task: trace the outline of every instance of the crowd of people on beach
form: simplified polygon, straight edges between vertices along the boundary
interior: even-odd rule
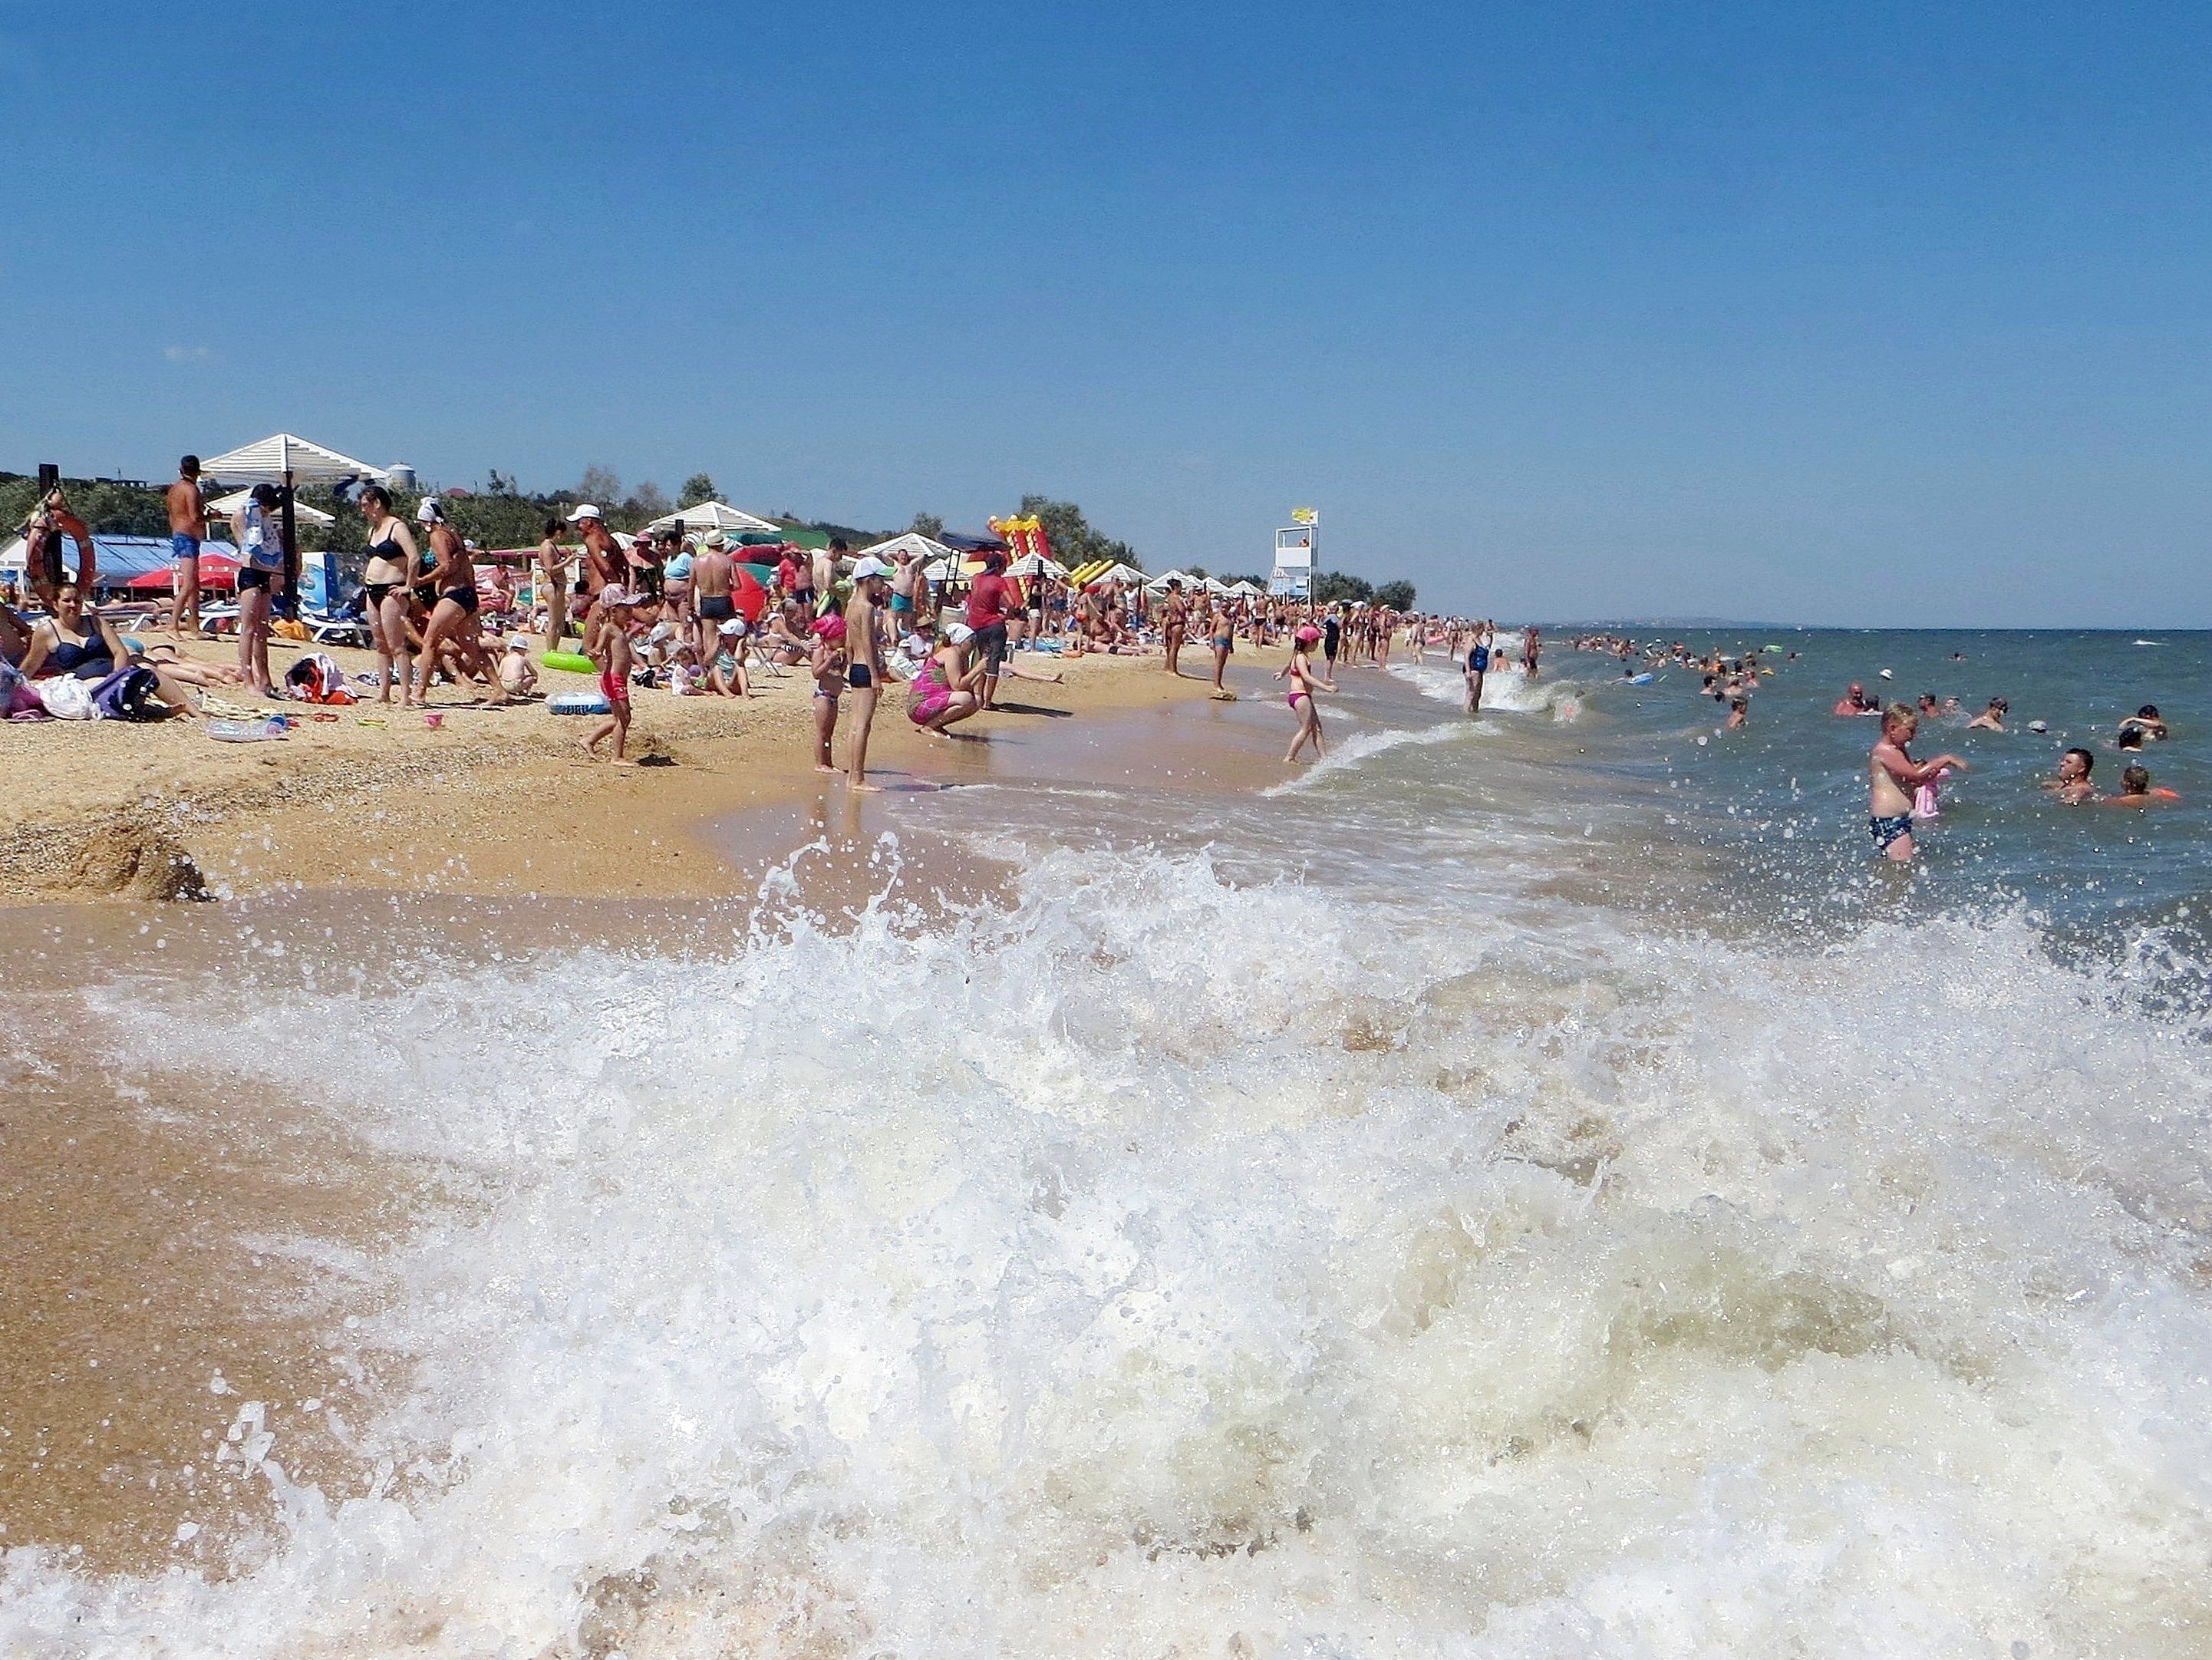
[[[1121,571],[1080,584],[1013,568],[1006,548],[990,548],[950,572],[893,541],[885,557],[831,538],[823,547],[738,545],[718,528],[694,534],[678,522],[630,537],[614,531],[590,502],[551,519],[516,573],[456,533],[434,494],[403,517],[385,484],[362,483],[351,496],[366,527],[366,563],[353,615],[375,667],[349,678],[324,653],[303,650],[280,678],[268,656],[275,635],[307,642],[304,627],[283,617],[288,569],[276,487],[255,485],[228,514],[237,550],[234,666],[185,655],[180,646],[211,623],[199,589],[197,557],[210,517],[198,461],[185,455],[165,496],[177,569],[173,599],[138,624],[167,622],[173,641],[149,644],[94,602],[100,586],[95,541],[58,486],[41,496],[27,528],[30,615],[0,604],[0,697],[12,719],[248,714],[235,699],[398,705],[436,723],[429,694],[442,683],[489,708],[539,698],[542,668],[592,675],[596,690],[550,696],[552,708],[601,717],[579,741],[585,753],[626,763],[635,691],[750,699],[766,680],[800,675],[810,688],[813,764],[866,790],[869,741],[884,690],[903,686],[908,721],[939,739],[997,706],[1002,679],[1058,682],[1062,663],[1093,654],[1158,657],[1165,673],[1182,677],[1191,653],[1215,697],[1233,698],[1226,674],[1238,648],[1287,649],[1276,671],[1293,727],[1285,763],[1326,753],[1319,696],[1337,692],[1339,666],[1421,666],[1436,651],[1463,677],[1465,711],[1482,713],[1486,678],[1508,669],[1536,681],[1544,642],[1539,627],[1522,626],[1507,654],[1495,621],[1408,612],[1364,601],[1324,602],[1176,575],[1154,580]],[[1967,731],[2008,731],[2002,696],[1967,718],[1957,696],[1883,702],[1854,680],[1832,706],[1837,717],[1876,719],[1880,733],[1869,754],[1869,832],[1881,856],[1906,863],[1946,779],[1968,769],[1954,752],[1916,761],[1910,751],[1924,722],[1960,721]],[[1595,631],[1571,637],[1571,649],[1617,660],[1622,682],[1646,685],[1664,670],[1687,670],[1725,713],[1723,732],[1744,730],[1760,686],[1800,654],[1776,646],[1736,654]],[[2060,803],[2147,808],[2178,800],[2137,761],[2124,768],[2117,792],[2100,792],[2093,751],[2069,748],[2045,787]],[[2115,746],[2134,753],[2169,736],[2155,705],[2120,722]]]
[[[376,704],[359,719],[376,724],[393,705],[438,723],[432,689],[446,686],[489,708],[526,700],[601,717],[580,741],[586,752],[627,763],[633,697],[640,690],[744,699],[794,673],[810,683],[815,763],[865,788],[869,739],[884,690],[903,686],[910,722],[939,738],[997,706],[1001,679],[1058,682],[1063,664],[1091,655],[1154,657],[1178,678],[1196,649],[1212,696],[1232,698],[1226,674],[1238,649],[1288,648],[1280,669],[1296,729],[1287,760],[1323,753],[1317,693],[1335,690],[1338,663],[1389,667],[1394,649],[1461,651],[1480,625],[1411,616],[1363,599],[1326,602],[1199,577],[1146,578],[1127,569],[1080,584],[1036,569],[1016,575],[1007,549],[988,548],[949,572],[893,542],[884,557],[830,538],[825,546],[741,545],[720,531],[662,526],[633,536],[614,530],[591,502],[545,521],[538,544],[516,556],[486,553],[456,532],[435,494],[421,496],[409,514],[386,484],[358,482],[343,497],[364,526],[359,593],[344,612],[301,621],[276,486],[256,484],[228,515],[239,556],[233,605],[208,605],[198,558],[211,520],[198,458],[185,455],[165,495],[176,577],[168,599],[131,613],[100,605],[96,543],[58,485],[41,498],[29,524],[26,578],[28,616],[0,605],[0,691],[18,719],[210,715],[212,736],[259,735],[268,703]],[[349,635],[374,656],[374,668],[349,676],[318,644]],[[223,628],[234,630],[234,662],[214,664],[183,648]],[[557,691],[547,668],[591,675],[593,690]],[[280,639],[307,648],[280,675],[269,654]]]

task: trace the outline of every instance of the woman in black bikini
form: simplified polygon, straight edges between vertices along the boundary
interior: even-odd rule
[[[509,696],[495,670],[483,660],[477,623],[479,599],[466,544],[445,521],[436,500],[426,497],[418,508],[417,517],[428,529],[432,564],[421,581],[434,590],[436,599],[423,632],[417,702],[427,702],[430,678],[438,667],[442,646],[451,640],[463,672],[482,675],[488,685],[487,704],[495,706],[509,702]]]
[[[408,574],[418,551],[409,527],[392,512],[391,497],[383,487],[371,483],[362,492],[361,508],[368,522],[364,603],[378,659],[379,702],[389,703],[395,659],[404,706],[414,706],[408,630]]]

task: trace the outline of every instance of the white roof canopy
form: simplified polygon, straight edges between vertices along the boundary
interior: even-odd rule
[[[203,476],[228,482],[283,483],[289,471],[295,484],[334,484],[355,478],[388,483],[389,472],[293,435],[281,433],[202,462]]]
[[[250,500],[250,489],[242,489],[204,503],[204,512],[210,517],[226,517],[242,509]],[[295,502],[294,511],[296,522],[326,525],[335,523],[334,516],[305,503]]]
[[[1066,568],[1042,555],[1032,553],[1016,559],[1008,568],[1008,575],[1025,578],[1045,576],[1058,580],[1066,578],[1069,574]]]
[[[651,532],[675,530],[687,533],[720,530],[726,532],[776,532],[780,527],[772,522],[745,513],[720,502],[711,502],[691,506],[653,521],[645,528]]]
[[[854,557],[874,556],[890,563],[899,551],[905,551],[923,561],[952,560],[955,556],[950,548],[921,533],[909,532],[863,549]],[[933,575],[930,580],[941,580]]]
[[[1245,597],[1260,597],[1265,591],[1248,580],[1241,580],[1230,587],[1229,593]]]
[[[1145,585],[1148,590],[1164,591],[1170,581],[1179,581],[1187,588],[1197,587],[1197,580],[1178,569],[1170,571],[1146,581]]]
[[[1126,562],[1117,562],[1109,569],[1089,580],[1089,586],[1110,581],[1116,583],[1144,585],[1148,581],[1144,572]]]

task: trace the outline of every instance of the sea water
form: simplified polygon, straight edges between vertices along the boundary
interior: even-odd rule
[[[1681,674],[1632,690],[1603,660],[1558,651],[1472,721],[1437,667],[1340,671],[1331,759],[1265,793],[1032,771],[894,807],[863,835],[882,897],[828,916],[779,902],[710,948],[559,951],[340,982],[268,955],[216,983],[117,974],[84,990],[88,1029],[121,1086],[151,1065],[310,1069],[325,1111],[369,1144],[447,1170],[456,1201],[424,1215],[330,1341],[407,1358],[403,1386],[341,1429],[349,1468],[310,1488],[287,1474],[288,1443],[331,1434],[328,1373],[264,1408],[236,1443],[274,1508],[222,1559],[180,1541],[174,1566],[94,1579],[49,1542],[9,1550],[0,1577],[0,1651],[48,1656],[2201,1656],[2212,1651],[2212,1075],[2193,922],[2204,901],[2204,644],[1790,635],[1790,664],[1734,735]],[[1864,723],[1826,714],[1842,683],[1888,666],[1908,689],[2007,696],[2049,736],[1977,737],[1917,873],[1879,868],[1863,836]],[[2149,763],[2185,801],[2157,815],[2054,808],[2033,786],[2056,751],[2148,700],[2177,724]],[[925,827],[1008,862],[998,903],[909,903]],[[1249,760],[1288,740],[1289,716],[1253,674],[1243,704],[1191,714]]]

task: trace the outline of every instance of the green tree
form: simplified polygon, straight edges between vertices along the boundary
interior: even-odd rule
[[[1344,602],[1370,601],[1374,597],[1374,588],[1365,579],[1343,573],[1324,571],[1316,573],[1311,581],[1311,597],[1315,603],[1325,605]]]
[[[945,531],[945,523],[941,516],[926,512],[918,512],[914,517],[908,531],[935,539],[940,539]]]
[[[574,494],[579,502],[588,502],[611,509],[621,502],[623,488],[617,474],[611,468],[595,462],[586,466],[577,484]]]
[[[1141,570],[1144,563],[1129,544],[1107,537],[1091,526],[1078,505],[1031,494],[1021,498],[1019,514],[1038,518],[1045,531],[1055,559],[1070,567],[1104,559],[1117,559]]]
[[[642,521],[647,521],[665,515],[672,511],[673,506],[662,490],[650,480],[641,483],[624,505],[629,514]]]
[[[1412,582],[1400,578],[1382,585],[1375,590],[1375,600],[1379,605],[1402,613],[1409,613],[1414,609],[1417,591]]]
[[[711,476],[702,471],[693,475],[685,480],[679,494],[678,507],[686,508],[720,500],[720,493]]]

